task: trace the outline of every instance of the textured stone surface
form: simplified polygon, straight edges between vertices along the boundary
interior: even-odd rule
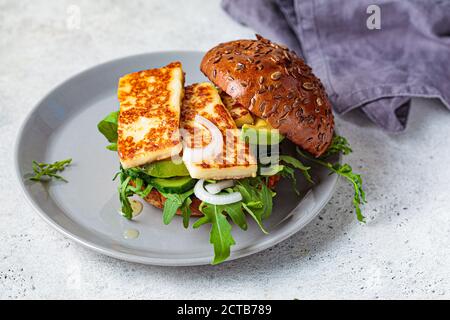
[[[450,146],[450,114],[437,102],[418,100],[414,101],[408,130],[402,135],[387,135],[356,114],[337,118],[337,126],[341,133],[349,138],[355,151],[347,160],[357,170],[364,174],[369,202],[364,209],[370,221],[365,225],[358,224],[352,211],[350,187],[342,180],[334,197],[321,214],[306,228],[281,244],[255,255],[218,266],[174,268],[145,266],[120,261],[94,253],[67,239],[49,227],[25,201],[17,186],[13,168],[12,145],[21,122],[36,102],[53,87],[73,74],[102,62],[127,55],[166,49],[193,49],[206,50],[219,42],[252,36],[253,32],[232,22],[220,9],[217,1],[129,1],[125,3],[117,1],[12,1],[0,0],[0,128],[2,136],[0,144],[0,298],[264,298],[450,298]],[[75,2],[81,10],[81,29],[69,30],[66,25],[67,9]]]

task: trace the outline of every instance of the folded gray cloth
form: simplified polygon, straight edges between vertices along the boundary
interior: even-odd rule
[[[450,1],[446,0],[345,0],[222,0],[222,6],[231,16],[241,23],[249,26],[262,35],[277,42],[285,44],[302,56],[321,80],[326,88],[334,108],[340,114],[360,107],[371,120],[388,131],[397,132],[404,130],[407,122],[411,97],[439,98],[450,110]],[[367,20],[372,23],[373,11],[367,12],[369,6],[375,4],[380,8],[380,29],[368,29]]]

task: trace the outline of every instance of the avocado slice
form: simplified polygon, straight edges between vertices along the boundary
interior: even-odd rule
[[[260,128],[272,128],[272,126],[267,122],[263,119],[261,118],[256,118],[256,120],[254,124],[255,127]]]
[[[251,114],[249,113],[247,113],[243,115],[240,115],[234,119],[235,122],[237,127],[240,128],[245,125],[253,124],[253,118]],[[231,109],[230,112],[232,112],[235,110]]]
[[[254,125],[244,124],[242,127],[242,133],[241,137],[245,139],[246,138],[250,139],[250,143],[255,144],[256,141],[251,141],[256,139],[258,145],[271,145],[280,143],[285,137],[281,134],[280,134],[278,130],[271,127],[269,123],[264,120],[258,117]]]
[[[197,181],[189,176],[183,177],[161,178],[155,178],[151,179],[151,183],[155,186],[157,190],[163,193],[183,193],[193,188],[196,182]]]
[[[182,162],[178,164],[174,163],[171,159],[166,159],[164,160],[157,161],[146,165],[140,168],[141,171],[147,175],[154,177],[161,178],[165,178],[185,176],[189,176],[189,173],[186,167]]]

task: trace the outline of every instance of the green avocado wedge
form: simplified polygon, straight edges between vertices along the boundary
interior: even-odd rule
[[[182,162],[178,164],[173,162],[170,158],[165,160],[162,160],[150,163],[140,168],[140,171],[150,176],[158,178],[184,177],[190,176],[186,166]]]
[[[241,139],[248,140],[250,144],[267,145],[273,145],[278,144],[285,138],[277,129],[273,129],[265,127],[258,127],[250,125],[244,124],[242,127],[241,135]]]

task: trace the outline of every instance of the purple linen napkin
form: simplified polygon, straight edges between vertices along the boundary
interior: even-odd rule
[[[236,20],[242,24],[250,26],[263,36],[286,45],[303,57],[324,84],[334,108],[339,113],[345,113],[359,107],[375,123],[388,131],[397,132],[405,129],[412,97],[439,98],[450,110],[450,1],[446,0],[316,0],[222,0],[222,7]],[[368,10],[369,6],[376,4],[380,13],[378,21],[380,29],[369,29],[366,21],[373,22],[374,11]]]

